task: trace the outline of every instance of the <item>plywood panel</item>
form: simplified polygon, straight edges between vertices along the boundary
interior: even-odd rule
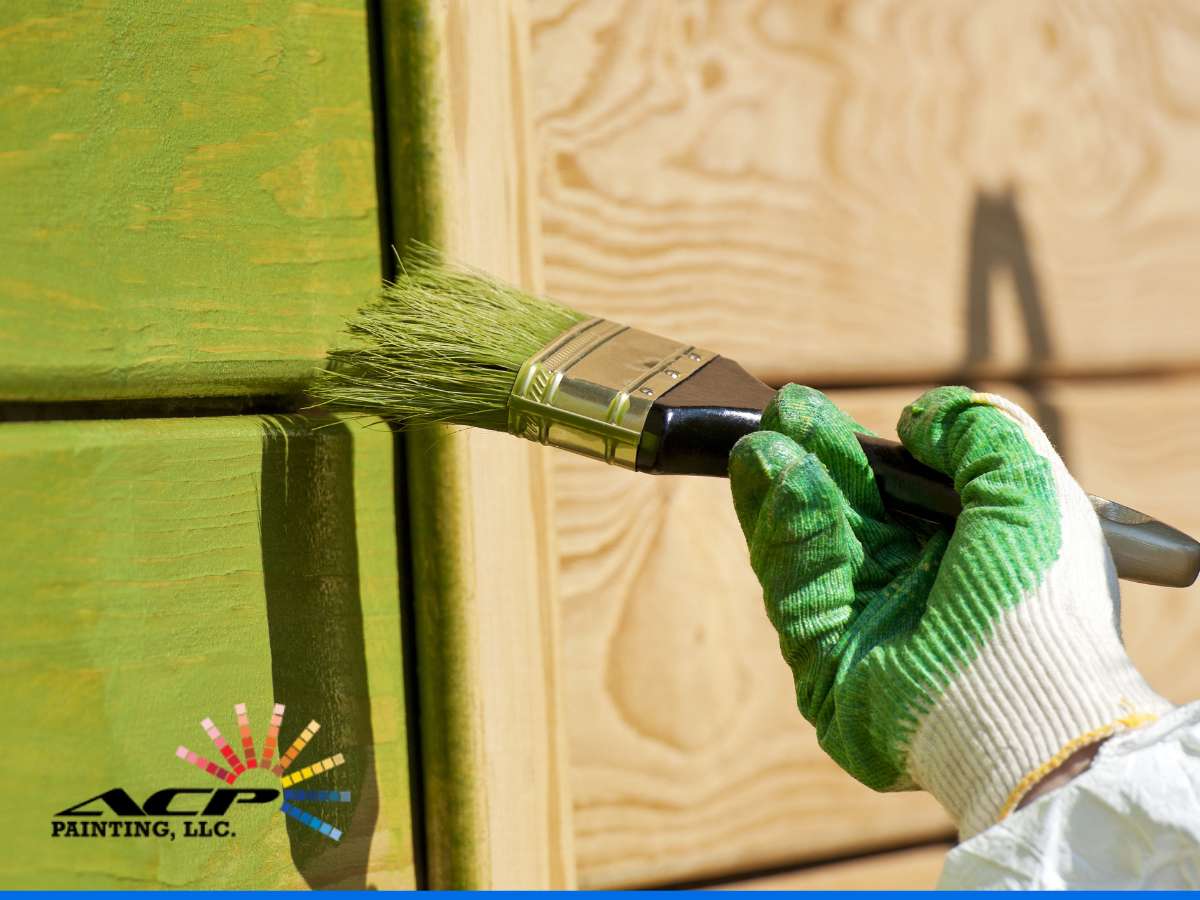
[[[1064,372],[1195,367],[1200,325],[1188,301],[1200,271],[1200,182],[1193,161],[1200,150],[1200,13],[1184,3],[970,0],[911,2],[634,2],[533,0],[533,69],[547,289],[571,305],[706,345],[738,359],[772,381],[871,382],[947,378],[961,369],[999,374],[1034,368]]]
[[[299,391],[341,331],[344,318],[377,290],[380,264],[365,4],[360,0],[234,4],[161,4],[42,0],[0,7],[0,180],[4,196],[0,217],[0,400],[41,400],[285,393]]]
[[[408,436],[408,450],[419,647],[424,786],[430,888],[571,888],[575,879],[564,729],[560,704],[555,534],[545,450],[499,434],[439,429]],[[414,1],[384,5],[389,126],[398,247],[413,237],[446,248],[458,259],[529,287],[539,287],[541,260],[533,204],[526,91],[527,21],[523,2],[479,4]]]
[[[872,890],[931,890],[936,887],[950,844],[938,844],[914,849],[880,854],[832,864],[815,866],[721,885],[720,890],[760,890],[783,891],[810,890]]]
[[[561,575],[565,685],[580,883],[591,887],[660,884],[837,855],[901,840],[940,837],[953,828],[930,797],[920,794],[877,795],[845,775],[817,746],[813,730],[796,711],[791,675],[779,655],[777,639],[762,610],[761,598],[724,479],[655,477],[614,470],[561,452],[555,459]]]
[[[6,798],[0,820],[9,847],[0,859],[0,882],[11,888],[414,887],[390,433],[287,417],[227,418],[28,423],[0,425],[0,485],[8,511],[0,553],[5,580],[0,676],[6,711]],[[242,757],[234,706],[245,702],[259,759],[262,755],[273,703],[286,704],[279,742],[284,751],[312,719],[321,726],[289,773],[340,752],[346,763],[296,787],[351,792],[350,803],[295,802],[345,832],[337,843],[280,814],[278,800],[263,806],[238,804],[224,817],[232,837],[185,838],[183,818],[168,818],[176,838],[51,837],[54,814],[118,786],[140,804],[157,789],[228,787],[176,757],[179,744],[227,766],[198,723],[209,716]],[[280,789],[280,779],[259,768],[240,775],[234,787]],[[202,799],[178,798],[171,809],[199,809]],[[93,820],[114,825],[112,813]]]
[[[791,680],[762,607],[725,480],[638,476],[560,453],[555,459],[570,752],[580,881],[589,886],[660,884],[830,856],[948,833],[950,824],[928,796],[915,794],[874,795],[845,775],[818,749],[812,730],[795,710]],[[1186,454],[1200,418],[1200,382],[1186,379],[1049,385],[1034,392],[1008,384],[989,385],[1057,422],[1058,436],[1070,462],[1087,489],[1119,499],[1197,534],[1200,521],[1189,500],[1200,494],[1200,472]],[[1200,670],[1193,651],[1200,638],[1200,589],[1176,590],[1126,584],[1124,626],[1131,653],[1156,688],[1179,703],[1200,694]],[[833,391],[833,399],[873,430],[892,435],[900,410],[922,391],[918,387]]]

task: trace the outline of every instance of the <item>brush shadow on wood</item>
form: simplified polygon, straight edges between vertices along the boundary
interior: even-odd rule
[[[338,843],[289,817],[287,827],[293,862],[309,886],[316,888],[367,889],[368,862],[379,809],[359,578],[350,430],[343,424],[324,424],[319,430],[301,416],[263,417],[263,433],[260,533],[274,695],[287,708],[278,746],[282,752],[311,719],[320,724],[320,730],[297,760],[296,768],[342,752],[346,763],[312,780],[312,789],[351,791],[351,804],[325,804],[310,811],[344,832]]]
[[[999,193],[976,193],[967,240],[968,261],[965,288],[966,350],[959,380],[969,384],[975,382],[993,355],[993,276],[1000,271],[1007,271],[1011,277],[1027,347],[1027,358],[1022,372],[1014,380],[1026,391],[1032,402],[1030,412],[1042,427],[1062,457],[1069,462],[1060,413],[1046,389],[1043,376],[1047,365],[1054,357],[1054,345],[1049,328],[1046,306],[1020,213],[1017,194],[1011,187]]]

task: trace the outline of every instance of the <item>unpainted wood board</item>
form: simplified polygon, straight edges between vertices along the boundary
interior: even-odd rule
[[[560,706],[556,566],[549,477],[544,449],[505,436],[447,428],[412,434],[407,438],[418,632],[429,887],[438,888],[566,888],[575,884],[564,722]],[[529,158],[526,13],[523,2],[480,4],[414,1],[384,6],[389,125],[398,246],[413,237],[447,248],[455,258],[531,288],[540,286],[540,255]]]
[[[638,476],[561,453],[555,457],[567,710],[580,884],[594,887],[664,884],[863,851],[875,846],[940,837],[953,830],[943,812],[924,794],[875,795],[840,771],[817,746],[812,730],[795,709],[792,682],[769,625],[724,480]],[[1200,418],[1200,380],[1186,378],[1048,385],[1034,394],[1009,384],[986,385],[1034,409],[1056,411],[1067,458],[1087,489],[1127,502],[1197,535],[1200,521],[1188,498],[1200,495],[1200,472],[1186,453]],[[1177,590],[1125,583],[1124,630],[1131,654],[1156,689],[1178,703],[1200,696],[1200,668],[1193,650],[1200,638],[1200,589]],[[832,398],[870,429],[892,436],[900,411],[922,387],[831,391]]]
[[[8,848],[0,859],[0,882],[9,888],[187,888],[414,887],[391,435],[386,429],[363,430],[297,417],[250,417],[30,423],[0,425],[0,485],[10,510],[0,538],[0,567],[5,573],[0,673],[7,723],[6,799],[0,817]],[[120,786],[139,804],[161,787],[227,787],[175,756],[178,745],[225,764],[199,723],[208,716],[242,756],[234,705],[245,702],[260,759],[274,702],[286,704],[279,740],[282,752],[312,719],[321,726],[289,772],[341,752],[346,763],[297,786],[351,792],[350,804],[296,803],[346,832],[337,843],[280,814],[278,805],[235,805],[227,817],[234,837],[186,839],[176,818],[176,838],[52,838],[53,814]],[[280,789],[280,779],[261,769],[241,774],[234,786]],[[171,809],[198,809],[196,798],[178,798]]]
[[[930,797],[920,794],[877,795],[845,775],[818,747],[812,730],[796,710],[791,679],[766,616],[724,480],[699,478],[662,479],[599,467],[597,463],[561,454],[556,463],[566,701],[579,880],[586,887],[651,886],[843,854],[901,840],[941,837],[953,827]]]
[[[272,1],[244,4],[168,4],[41,0],[0,6],[0,256],[0,400],[45,400],[287,393],[301,390],[342,330],[344,318],[375,293],[381,271],[365,6],[362,0]]]
[[[716,890],[756,890],[789,891],[806,890],[873,891],[916,890],[927,891],[935,888],[951,844],[936,844],[918,848],[874,855],[847,861],[815,866],[720,885]]]
[[[1195,367],[1200,346],[1200,322],[1190,303],[1200,271],[1200,181],[1194,162],[1200,147],[1200,13],[1190,4],[1019,0],[878,2],[532,0],[533,92],[547,289],[572,306],[711,347],[772,380],[879,383],[948,377],[963,368],[998,376],[1033,367],[1062,372]]]

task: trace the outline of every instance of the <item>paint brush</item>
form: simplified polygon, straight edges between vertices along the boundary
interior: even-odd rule
[[[652,474],[726,476],[729,452],[738,439],[758,428],[763,410],[776,392],[736,363],[709,350],[581,313],[468,268],[442,263],[435,250],[418,248],[399,277],[349,323],[352,345],[334,352],[314,384],[313,394],[328,407],[378,416],[403,428],[447,422],[490,429],[572,451],[619,467]],[[1190,586],[1200,572],[1200,543],[1168,525],[1115,502],[1091,496],[1120,577],[1167,586]],[[950,479],[914,459],[899,443],[862,434],[859,439],[889,513],[942,524],[950,524],[962,508]]]

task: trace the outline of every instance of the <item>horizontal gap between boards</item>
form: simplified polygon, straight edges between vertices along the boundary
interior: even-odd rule
[[[916,841],[882,845],[834,856],[800,862],[785,863],[780,865],[733,872],[722,875],[672,883],[659,886],[664,889],[691,890],[712,888],[765,878],[804,872],[841,864],[868,861],[893,854],[936,848],[947,848],[956,842],[957,838],[952,832],[938,836],[926,836]]]
[[[290,395],[249,396],[198,398],[159,398],[48,402],[0,401],[0,423],[54,421],[143,419],[152,418],[187,418],[266,414],[285,414],[298,412],[311,403],[302,396]]]
[[[831,379],[814,379],[760,372],[755,374],[769,385],[778,389],[788,383],[800,383],[822,391],[841,390],[871,390],[953,384],[1006,383],[1022,386],[1034,384],[1045,386],[1091,384],[1098,385],[1137,382],[1151,383],[1189,380],[1200,376],[1200,366],[1168,368],[1140,368],[1121,371],[1104,369],[1066,372],[1019,370],[1013,372],[995,371],[955,371],[936,373],[923,376],[906,373],[903,377],[892,379],[875,377]]]
[[[285,414],[303,411],[312,402],[302,394],[249,396],[108,399],[53,401],[0,401],[0,423],[15,422],[164,418],[183,418],[264,414]],[[893,380],[796,380],[823,391],[840,390],[918,389],[935,384],[983,384],[1008,383],[1018,387],[1143,382],[1147,384],[1194,378],[1200,374],[1198,369],[1141,369],[1125,371],[1101,371],[1064,374],[1010,373],[944,373],[926,378],[910,377]],[[767,383],[777,388],[792,381],[789,377],[763,377]]]

